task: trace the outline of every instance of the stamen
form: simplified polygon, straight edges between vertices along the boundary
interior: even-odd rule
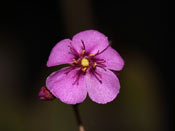
[[[102,53],[106,50],[107,50],[110,45],[107,46],[107,47],[100,52],[99,51],[94,55],[96,56]]]
[[[95,68],[97,64],[96,65],[96,61],[95,63],[94,61],[93,68]]]
[[[101,78],[103,77],[97,72],[95,70],[94,73],[100,77]]]
[[[85,67],[81,69],[83,70],[81,71],[85,71],[84,72],[88,69]]]
[[[105,67],[106,67],[106,65],[102,63],[98,63],[98,65]]]
[[[78,63],[74,58],[73,60],[76,65]]]
[[[82,52],[82,55],[84,55],[85,51],[84,49]]]
[[[86,74],[84,73],[86,72],[82,72],[81,70],[79,70],[74,74],[76,75],[71,78],[75,78],[75,81],[71,84],[74,85],[76,84],[79,85],[79,81],[81,76]]]
[[[100,84],[102,84],[102,81],[98,78],[98,76],[101,77],[101,75],[96,72],[95,72],[95,70],[91,70],[91,72],[100,83]],[[97,75],[99,75],[97,76]]]
[[[68,48],[69,47],[71,52],[68,52],[75,56],[79,56],[79,54],[74,47],[73,48],[71,41],[69,46],[68,44]]]
[[[85,45],[83,40],[81,40],[83,46],[83,50],[85,50]]]
[[[66,69],[64,74],[66,74],[66,75],[71,72],[74,68],[72,65],[71,67],[70,67]]]
[[[96,56],[93,54],[89,54],[89,56]]]
[[[108,71],[103,67],[105,66],[97,65],[97,67],[99,67],[103,69],[104,71]]]
[[[96,62],[101,65],[105,65],[104,64],[106,61],[103,59],[95,59]]]

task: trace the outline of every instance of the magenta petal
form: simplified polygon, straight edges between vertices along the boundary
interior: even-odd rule
[[[112,71],[108,70],[106,71],[100,68],[95,68],[98,70],[96,70],[101,76],[101,78],[99,77],[101,79],[102,83],[99,82],[92,74],[88,74],[88,76],[86,77],[88,93],[90,98],[95,102],[100,104],[104,104],[110,102],[115,99],[119,92],[120,88],[120,84],[118,79],[114,73]]]
[[[66,72],[72,67],[68,67],[64,68],[59,71],[53,73],[49,76],[48,77],[46,81],[46,85],[47,87],[53,95],[60,99],[63,102],[67,104],[75,104],[83,102],[86,97],[87,93],[86,85],[85,82],[84,77],[80,77],[79,82],[79,84],[74,84],[77,74],[76,74],[79,69],[75,69],[69,72],[68,75]]]
[[[95,30],[86,30],[88,31],[84,31],[77,34],[72,38],[72,44],[77,51],[81,54],[82,52],[82,46],[83,48],[82,40],[84,43],[86,52],[93,54],[98,53],[96,52],[101,51],[109,45],[108,38],[103,34]]]
[[[61,41],[56,44],[52,50],[50,54],[49,58],[47,62],[47,66],[49,66],[47,67],[54,66],[62,64],[65,64],[72,63],[72,59],[75,57],[73,55],[68,52],[70,52],[70,48],[69,48],[71,40],[67,39],[65,39]]]
[[[113,47],[108,47],[104,52],[96,56],[96,57],[100,59],[103,59],[107,62],[103,63],[108,67],[106,68],[110,69],[114,70],[119,71],[123,68],[124,64],[124,61],[117,51],[112,48]]]

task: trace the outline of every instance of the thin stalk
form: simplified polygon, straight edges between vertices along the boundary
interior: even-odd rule
[[[82,121],[80,115],[78,106],[80,105],[77,104],[75,105],[73,105],[73,109],[75,114],[77,123],[79,130],[80,131],[85,131],[84,127],[82,123]]]

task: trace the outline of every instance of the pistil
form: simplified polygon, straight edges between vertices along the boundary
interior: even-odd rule
[[[84,68],[85,67],[89,66],[89,62],[88,59],[84,58],[81,60],[81,64]]]

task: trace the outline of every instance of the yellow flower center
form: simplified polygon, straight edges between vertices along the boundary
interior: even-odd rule
[[[85,67],[89,66],[89,62],[88,59],[84,58],[81,60],[81,64],[84,68]]]

